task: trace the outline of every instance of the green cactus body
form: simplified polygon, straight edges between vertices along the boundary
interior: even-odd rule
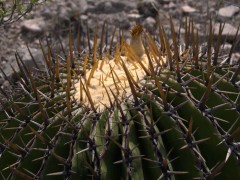
[[[239,119],[240,107],[239,76],[240,64],[229,65],[226,60],[226,64],[211,63],[211,59],[220,59],[216,54],[212,56],[212,49],[219,53],[219,46],[214,46],[212,33],[209,33],[208,50],[205,56],[199,54],[198,33],[189,27],[190,23],[186,21],[185,48],[182,53],[177,42],[173,24],[170,18],[173,45],[169,43],[163,26],[159,24],[159,32],[160,46],[151,36],[146,34],[142,37],[143,28],[139,25],[134,26],[131,32],[133,40],[129,46],[122,37],[121,41],[114,46],[112,42],[105,54],[102,51],[105,28],[104,26],[99,49],[97,45],[97,32],[94,36],[94,44],[91,52],[87,52],[79,57],[75,57],[70,46],[69,57],[60,61],[58,55],[51,57],[51,46],[46,55],[43,49],[46,71],[31,72],[26,68],[21,59],[17,59],[20,71],[18,74],[20,89],[23,93],[14,93],[11,97],[5,90],[0,89],[7,101],[1,103],[3,108],[0,113],[0,179],[100,179],[189,179],[197,178],[204,179],[240,179],[239,159],[240,123]],[[190,45],[189,37],[194,37],[195,41]],[[73,43],[72,35],[70,30],[69,42]],[[112,53],[116,46],[116,55]],[[221,38],[221,33],[217,38]]]

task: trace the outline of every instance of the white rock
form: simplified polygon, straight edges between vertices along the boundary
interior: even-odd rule
[[[84,21],[88,20],[88,16],[83,14],[83,15],[80,16],[80,19]]]
[[[32,19],[23,21],[21,25],[22,29],[30,31],[36,33],[42,32],[43,30],[46,25],[46,24],[43,18],[35,18],[37,19]]]
[[[238,64],[240,59],[240,54],[238,51],[237,53],[233,53],[230,61],[230,64]]]
[[[228,54],[232,46],[232,44],[230,43],[224,42],[226,43],[222,44],[220,48],[221,48],[221,51],[223,51],[223,54]]]
[[[223,17],[231,18],[233,16],[237,13],[239,12],[240,8],[232,5],[228,6],[227,6],[219,9],[218,14]]]
[[[130,13],[132,14],[128,14],[129,21],[130,20],[137,20],[142,16],[140,14],[136,13]]]
[[[236,28],[230,24],[228,23],[226,23],[223,30],[222,35],[227,37],[231,39],[234,37],[237,31],[237,28]],[[214,35],[215,35],[217,36],[219,31],[220,23],[216,23],[214,29]]]
[[[197,11],[196,9],[188,5],[183,5],[181,8],[184,14],[185,13],[193,13]]]

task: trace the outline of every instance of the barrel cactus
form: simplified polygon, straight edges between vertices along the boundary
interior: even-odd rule
[[[170,24],[171,38],[168,37],[164,27],[159,23],[157,36],[152,36],[143,29],[141,25],[135,25],[131,30],[131,43],[126,42],[123,33],[114,45],[115,30],[112,34],[109,45],[104,46],[106,27],[104,22],[100,39],[95,32],[92,48],[90,42],[81,52],[80,30],[77,37],[77,50],[73,50],[73,42],[71,27],[69,34],[69,50],[65,58],[53,53],[49,44],[47,53],[42,46],[45,69],[38,70],[37,63],[33,73],[27,68],[20,57],[16,55],[20,72],[15,74],[18,78],[18,85],[14,87],[16,92],[11,95],[1,88],[0,90],[6,101],[1,100],[2,108],[0,115],[0,179],[134,179],[138,180],[143,179],[240,179],[239,158],[240,123],[239,119],[240,105],[239,81],[240,63],[230,64],[233,47],[227,56],[220,56],[221,48],[221,35],[224,25],[221,26],[217,37],[213,36],[212,24],[210,21],[206,52],[202,51],[198,36],[198,32],[194,27],[192,22],[186,19],[184,44],[179,43],[171,17]],[[90,37],[88,33],[88,43]]]

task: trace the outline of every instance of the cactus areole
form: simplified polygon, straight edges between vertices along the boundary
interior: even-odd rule
[[[100,38],[94,32],[93,45],[89,44],[91,36],[88,31],[87,39],[88,47],[83,47],[80,29],[77,36],[77,51],[72,47],[76,40],[72,38],[71,27],[69,33],[69,51],[64,59],[58,54],[53,55],[50,45],[47,53],[41,42],[45,67],[44,71],[39,69],[37,63],[34,74],[27,68],[17,53],[16,58],[20,72],[15,74],[18,78],[17,86],[9,80],[16,92],[11,95],[5,90],[0,87],[0,91],[6,100],[1,100],[2,109],[0,113],[0,179],[77,179],[131,179],[135,180],[148,179],[223,179],[240,180],[240,168],[239,164],[240,152],[240,86],[240,63],[230,64],[232,49],[227,56],[221,53],[221,33],[224,26],[220,26],[219,35],[214,37],[212,31],[212,22],[210,21],[206,52],[202,51],[199,42],[198,32],[190,20],[185,20],[185,29],[184,44],[179,44],[173,23],[170,17],[170,39],[164,27],[159,23],[157,32],[153,37],[140,25],[136,25],[130,30],[131,38],[130,43],[126,43],[123,32],[115,43],[115,29],[110,40],[106,38],[107,30],[104,22]],[[104,47],[104,38],[108,42]],[[238,36],[237,32],[235,42]]]

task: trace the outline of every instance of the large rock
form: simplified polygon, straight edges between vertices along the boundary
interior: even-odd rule
[[[223,38],[226,38],[226,40],[231,42],[232,41],[233,41],[237,31],[237,28],[228,23],[226,23],[223,30],[222,34]],[[219,31],[220,23],[216,23],[214,29],[214,36],[216,36],[217,38]],[[240,33],[240,31],[238,34],[239,37]]]
[[[239,12],[240,8],[236,6],[230,5],[231,6],[227,6],[219,9],[218,14],[219,15],[222,17],[230,18],[234,16],[235,14]]]
[[[185,5],[181,6],[181,8],[182,12],[186,14],[190,14],[195,12],[198,11],[194,8],[188,5]]]
[[[31,56],[26,46],[21,46],[17,51],[18,53],[22,59],[26,67],[32,71],[34,70],[35,66],[34,61],[33,61]],[[33,48],[29,48],[31,53],[32,53],[32,55],[39,68],[41,68],[43,65],[44,64],[43,59],[43,55],[41,49]],[[16,66],[17,68],[17,65]]]
[[[22,30],[28,31],[34,33],[41,33],[43,32],[45,27],[46,27],[46,24],[43,18],[38,18],[34,19],[24,20],[21,25]]]
[[[8,58],[11,59],[9,62],[3,63],[1,65],[4,72],[9,79],[13,82],[19,81],[16,75],[17,74],[14,74],[11,67],[13,67],[16,72],[19,72],[19,68],[17,63],[16,60],[12,60],[16,58],[14,57],[16,56],[12,55]],[[23,61],[27,69],[33,72],[34,70],[35,72],[35,67],[36,67],[30,55],[26,46],[24,44],[17,49],[17,51],[19,55]],[[34,48],[30,48],[30,50],[39,68],[42,69],[44,68],[43,56],[41,50],[39,49]],[[7,88],[8,86],[8,81],[6,81],[2,73],[0,71],[0,86],[3,86],[3,88]],[[10,67],[10,63],[11,65]]]

